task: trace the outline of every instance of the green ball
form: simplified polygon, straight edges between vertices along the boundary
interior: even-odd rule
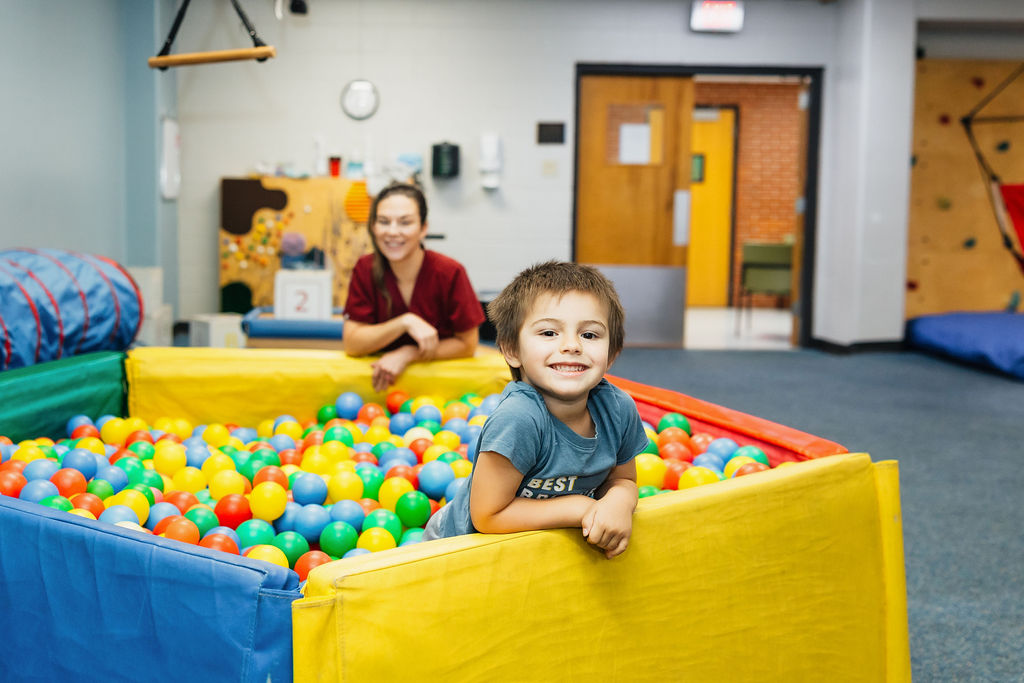
[[[208,488],[204,488],[194,494],[200,503],[206,504],[211,506],[215,506],[216,502],[210,493]]]
[[[397,514],[385,508],[379,508],[372,511],[365,517],[362,527],[363,533],[368,529],[377,527],[384,528],[394,537],[396,544],[401,541],[402,533],[402,523]]]
[[[364,487],[363,494],[364,497],[377,500],[379,495],[379,489],[385,478],[385,476],[375,467],[356,467],[356,473],[363,482]]]
[[[141,459],[152,459],[155,452],[155,448],[153,444],[145,441],[137,441],[128,446],[127,450],[128,450],[134,453]]]
[[[407,545],[421,542],[424,531],[422,528],[409,528],[403,533],[401,542],[398,545]]]
[[[270,544],[282,550],[288,559],[289,566],[293,568],[297,560],[310,549],[308,541],[300,534],[294,531],[283,531],[275,536]]]
[[[42,444],[37,447],[44,453],[46,458],[59,461],[63,458],[51,445]]]
[[[429,497],[421,491],[416,490],[406,492],[399,497],[395,505],[395,512],[402,525],[409,527],[421,527],[425,525],[431,514],[431,507]]]
[[[250,460],[255,459],[261,461],[265,465],[271,465],[279,467],[281,463],[279,454],[271,448],[259,448],[250,455]]]
[[[355,444],[352,435],[349,430],[341,426],[333,426],[324,432],[324,442],[333,441],[340,441],[351,448]]]
[[[138,457],[132,456],[125,456],[118,458],[113,465],[121,469],[126,473],[131,480],[132,473],[144,469],[142,462]]]
[[[441,425],[439,422],[432,420],[420,420],[416,426],[425,428],[429,430],[432,434],[437,434],[441,429]]]
[[[114,494],[113,486],[108,481],[94,477],[87,485],[87,492],[91,493],[97,496],[101,499],[105,499]]]
[[[141,483],[149,487],[155,488],[161,491],[164,491],[164,482],[162,476],[158,472],[144,468],[134,476],[129,473],[129,483]]]
[[[69,499],[61,495],[50,495],[52,496],[47,496],[38,501],[40,505],[67,512],[73,509],[73,505]]]
[[[304,438],[312,432],[322,430],[323,425],[319,424],[314,424],[304,429],[302,433],[302,437]]]
[[[248,479],[251,484],[255,476],[262,467],[267,466],[261,458],[251,457],[246,462],[237,467],[237,471]]]
[[[130,484],[127,488],[141,492],[148,499],[150,507],[156,503],[155,494],[150,486],[140,481],[141,482]]]
[[[659,494],[659,489],[655,486],[648,485],[639,487],[638,492],[639,498],[643,498],[648,497]]]
[[[223,451],[231,458],[235,465],[236,469],[240,468],[251,459],[251,454],[247,451],[238,449],[228,446],[229,450]]]
[[[272,544],[276,536],[275,530],[272,524],[262,519],[251,519],[243,522],[235,529],[239,537],[239,541],[240,549],[256,545]],[[216,515],[214,517],[216,521]]]
[[[642,452],[657,455],[659,455],[659,451],[656,443],[649,438],[647,445]]]
[[[184,516],[197,525],[201,538],[209,531],[220,524],[219,520],[213,510],[201,505],[197,505],[186,511]]]
[[[371,450],[372,453],[379,458],[386,452],[396,447],[395,444],[388,441],[383,441],[374,445]]]
[[[677,427],[682,429],[692,436],[692,429],[687,418],[680,413],[672,412],[668,412],[662,416],[657,425],[656,431],[660,432],[671,427]]]
[[[351,524],[343,521],[333,521],[325,526],[320,535],[319,542],[321,550],[329,555],[340,557],[357,546],[359,534]]]
[[[767,456],[763,450],[753,445],[747,445],[739,448],[733,453],[731,457],[746,456],[751,458],[767,466],[771,466]]]
[[[462,455],[454,451],[448,451],[437,456],[437,460],[450,464],[455,461],[464,459]]]
[[[335,405],[331,404],[325,404],[318,409],[317,416],[317,421],[320,423],[325,423],[332,419],[337,418],[337,413]]]

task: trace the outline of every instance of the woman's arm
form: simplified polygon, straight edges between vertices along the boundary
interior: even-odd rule
[[[523,476],[506,457],[494,452],[486,451],[478,454],[474,470],[470,500],[470,513],[474,527],[482,533],[510,533],[519,531],[580,526],[583,518],[595,503],[593,499],[580,495],[568,495],[545,499],[520,498],[516,495]]]
[[[405,313],[381,323],[373,324],[346,320],[343,327],[343,346],[345,353],[351,356],[361,356],[374,353],[391,343],[407,332],[416,329],[422,332],[422,336],[428,336],[431,329],[435,338],[437,333],[435,329],[413,313]]]
[[[479,342],[479,332],[478,328],[473,328],[463,332],[456,332],[454,337],[442,340],[438,344],[437,350],[433,358],[438,360],[471,357],[474,355]]]

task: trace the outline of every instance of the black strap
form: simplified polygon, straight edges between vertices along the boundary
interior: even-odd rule
[[[162,48],[157,56],[167,56],[170,52],[171,47],[182,22],[191,0],[183,0],[182,4],[178,11],[167,38]],[[253,42],[255,48],[265,46],[265,43],[259,38],[254,27],[242,9],[237,0],[230,0],[233,7],[241,20]],[[263,57],[256,60],[260,62],[266,61],[267,57]],[[160,66],[159,70],[166,70],[169,66]]]

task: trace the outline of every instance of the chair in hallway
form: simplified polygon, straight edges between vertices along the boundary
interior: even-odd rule
[[[740,322],[745,307],[748,312],[748,328],[752,317],[753,295],[758,294],[769,294],[786,300],[792,293],[792,277],[793,245],[785,243],[767,243],[749,242],[743,244],[740,285],[737,301],[736,334],[740,334]]]

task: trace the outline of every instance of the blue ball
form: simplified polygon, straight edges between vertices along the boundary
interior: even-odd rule
[[[76,469],[84,475],[86,480],[90,480],[96,475],[99,464],[96,457],[96,454],[85,449],[76,448],[69,451],[65,454],[61,463],[63,467]]]
[[[401,539],[400,546],[404,546],[422,542],[422,538],[424,530],[420,528],[411,528],[406,530]]]
[[[57,461],[47,458],[39,458],[28,463],[22,471],[23,476],[30,482],[34,480],[49,480],[52,475],[62,467]]]
[[[336,415],[340,418],[350,420],[355,420],[363,404],[363,399],[357,394],[353,392],[344,392],[338,396],[335,402]]]
[[[126,487],[128,483],[128,477],[124,470],[113,465],[99,466],[95,478],[102,479],[110,483],[115,493],[120,491]]]
[[[489,416],[490,411],[486,410],[480,406],[475,406],[477,407],[472,408],[468,416],[470,420],[478,416]]]
[[[106,458],[109,463],[109,457],[114,454],[118,450],[118,446],[111,444],[105,444],[104,447]]]
[[[276,531],[279,533],[286,531],[295,531],[295,519],[298,513],[302,508],[301,504],[291,501],[286,503],[285,512],[273,523]]]
[[[128,505],[118,504],[109,507],[104,510],[99,517],[99,521],[115,524],[122,521],[130,521],[139,524],[139,519],[135,512]]]
[[[294,449],[296,445],[294,439],[290,436],[286,434],[278,434],[273,436],[268,440],[268,444],[276,451],[278,452],[289,449]]]
[[[738,444],[732,439],[723,437],[713,440],[707,447],[705,452],[715,454],[725,459],[732,455],[738,448]]]
[[[0,462],[5,462],[10,459],[10,458],[17,449],[19,447],[15,444],[0,444]]]
[[[217,526],[212,528],[203,535],[203,538],[212,534],[217,533],[225,535],[229,537],[234,541],[236,545],[240,545],[240,538],[235,530],[226,526]]]
[[[144,526],[148,529],[152,531],[161,520],[169,516],[181,514],[180,510],[173,504],[165,501],[161,501],[151,506],[147,520]]]
[[[247,444],[258,438],[258,433],[255,429],[247,427],[240,427],[231,432],[232,436],[237,438]]]
[[[366,554],[369,554],[371,551],[367,549],[358,547],[350,550],[345,553],[342,557],[343,560],[348,558]]]
[[[115,416],[110,414],[104,414],[95,420],[95,424],[96,428],[101,430],[104,425],[110,420],[115,418]]]
[[[465,418],[452,418],[443,424],[443,429],[451,431],[459,435],[461,442],[465,443],[468,439],[470,426]]]
[[[182,446],[183,444],[186,448],[193,447],[205,447],[206,443],[200,436],[194,435],[188,437],[182,441]]]
[[[489,395],[482,400],[478,407],[483,409],[487,415],[491,413],[497,406],[500,402],[502,394],[496,393]]]
[[[456,478],[446,486],[444,498],[445,497],[446,501],[451,502],[462,488],[468,485],[468,478],[464,477],[460,478]]]
[[[442,419],[441,411],[434,405],[427,404],[420,407],[413,415],[414,419],[417,424],[426,421],[432,421],[440,424]]]
[[[47,479],[35,479],[27,482],[22,489],[18,497],[23,500],[37,503],[44,498],[54,495],[60,495],[56,485]]]
[[[392,434],[402,435],[416,425],[416,421],[412,414],[405,412],[398,412],[391,416],[389,423],[389,428]]]
[[[418,478],[420,490],[434,500],[439,500],[444,496],[446,488],[455,478],[454,472],[448,463],[438,460],[433,460],[425,464],[420,471]]]
[[[281,423],[286,422],[293,422],[298,423],[298,420],[294,417],[288,414],[284,414],[277,417],[274,421],[273,426],[275,430]]]
[[[357,443],[353,445],[353,450],[357,452],[371,452],[373,448],[373,444],[363,441]]]
[[[692,462],[693,465],[707,468],[720,472],[724,469],[724,460],[719,456],[715,454],[706,452],[696,456]]]
[[[479,443],[480,439],[479,434],[479,428],[475,433],[471,434],[467,440],[467,451],[466,456],[469,461],[474,463],[479,450]]]
[[[411,466],[418,464],[418,459],[415,453],[410,449],[406,447],[397,447],[386,452],[387,460],[398,459],[404,464]],[[390,469],[388,468],[384,468],[382,464],[382,469]]]
[[[291,486],[294,502],[304,506],[309,504],[322,505],[326,499],[328,492],[327,483],[317,474],[307,472],[301,474],[292,482]]]
[[[95,426],[91,418],[83,414],[72,416],[66,423],[66,432],[69,437],[78,426],[85,425],[93,425]]]
[[[343,499],[331,506],[329,512],[332,521],[342,521],[348,523],[358,532],[362,530],[362,526],[365,515],[363,508],[354,500]]]
[[[311,543],[318,543],[320,535],[326,525],[332,521],[329,511],[318,504],[303,505],[297,513],[295,517],[295,531],[304,537]]]
[[[204,445],[202,446],[188,446],[186,449],[186,465],[197,468],[201,468],[206,459],[210,456],[210,450]]]
[[[198,437],[202,440],[201,438],[204,431],[207,426],[208,425],[202,424],[194,426],[191,437]],[[205,441],[202,442],[205,443]]]

